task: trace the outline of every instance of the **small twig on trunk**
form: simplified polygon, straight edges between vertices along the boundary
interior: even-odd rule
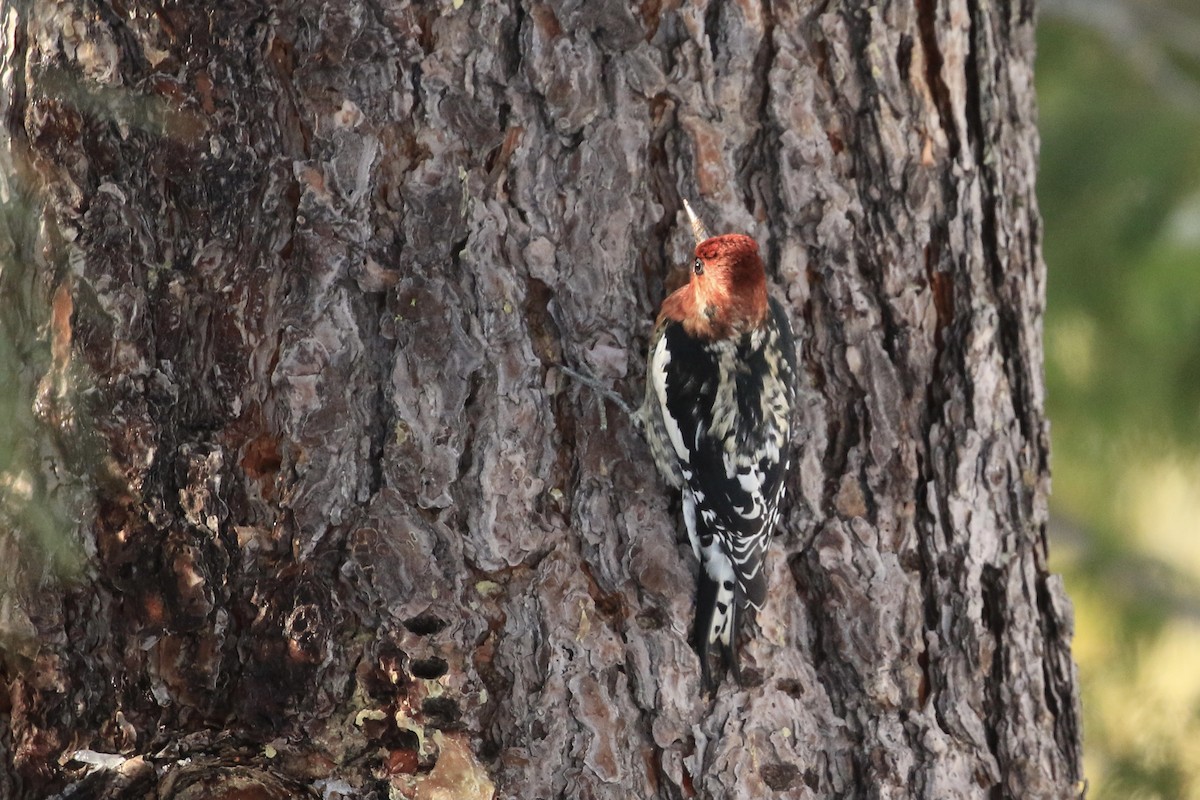
[[[604,385],[594,377],[580,372],[560,363],[554,365],[565,374],[599,394],[610,401],[625,413],[635,427],[640,430],[640,421],[636,412],[618,393]],[[607,430],[608,426],[606,410],[602,401],[599,405],[600,425],[600,430]]]

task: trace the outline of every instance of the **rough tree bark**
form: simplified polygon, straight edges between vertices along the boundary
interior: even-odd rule
[[[1035,194],[1032,2],[643,2],[287,2],[153,3],[142,0],[1,2],[5,200],[41,215],[6,243],[4,314],[23,298],[27,335],[49,344],[44,374],[22,384],[56,448],[27,470],[82,480],[91,497],[72,538],[87,557],[81,578],[54,578],[18,525],[0,530],[11,571],[2,586],[4,704],[0,704],[0,796],[37,797],[72,786],[112,797],[288,796],[549,797],[1073,797],[1082,772],[1069,602],[1046,566],[1047,441],[1041,368],[1042,265]],[[694,566],[670,498],[631,425],[558,374],[554,362],[575,362],[637,398],[652,315],[690,249],[682,196],[689,195],[713,229],[754,234],[801,340],[802,397],[786,520],[771,553],[771,596],[743,653],[747,683],[705,701],[687,639]]]

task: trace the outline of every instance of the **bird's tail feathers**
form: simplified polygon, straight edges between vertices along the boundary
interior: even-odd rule
[[[702,568],[700,572],[693,632],[693,639],[701,664],[703,686],[706,691],[714,688],[709,660],[710,650],[714,645],[719,649],[723,665],[739,683],[741,679],[736,648],[744,611],[742,594],[736,580],[731,577],[725,580],[714,579]]]

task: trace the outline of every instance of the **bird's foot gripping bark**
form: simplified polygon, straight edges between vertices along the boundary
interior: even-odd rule
[[[643,427],[641,415],[633,408],[617,393],[592,376],[585,374],[560,363],[555,363],[556,367],[566,375],[587,387],[611,402],[625,414],[633,425],[640,433]],[[606,431],[608,426],[606,409],[602,401],[599,405],[600,429]]]

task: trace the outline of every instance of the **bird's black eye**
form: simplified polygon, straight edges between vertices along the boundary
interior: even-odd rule
[[[694,263],[693,270],[695,275],[702,275],[704,272],[704,268],[703,263],[701,259],[697,258]]]

